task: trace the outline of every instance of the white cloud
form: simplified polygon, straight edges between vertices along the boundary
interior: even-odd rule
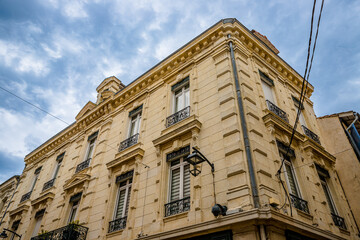
[[[40,76],[41,75],[45,75],[49,72],[49,68],[47,64],[39,54],[34,50],[29,47],[22,44],[17,42],[17,44],[8,42],[9,41],[0,40],[0,62],[3,62],[6,66],[16,70],[16,71],[25,73],[32,72],[36,75]]]
[[[81,1],[76,0],[72,1],[67,1],[63,7],[63,11],[64,15],[70,18],[87,18],[88,16],[88,15],[84,8],[84,3]]]

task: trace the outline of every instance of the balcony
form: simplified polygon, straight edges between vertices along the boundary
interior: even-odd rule
[[[347,229],[345,223],[344,218],[343,218],[332,213],[331,212],[332,218],[333,220],[335,225],[343,229]]]
[[[31,240],[85,240],[88,230],[88,228],[80,225],[74,224],[70,224],[66,226],[43,234],[41,234],[35,237],[32,237]]]
[[[182,198],[184,199],[174,201],[167,204],[165,204],[165,217],[166,217],[184,212],[189,211],[190,209],[190,197],[185,197],[187,198]]]
[[[134,144],[138,143],[139,135],[139,133],[136,134],[121,142],[119,148],[119,152],[124,150],[125,149],[130,147],[131,146],[136,145]]]
[[[287,113],[268,100],[266,100],[267,105],[269,110],[276,114],[276,115],[282,119],[286,122],[289,123],[288,116],[287,118]]]
[[[319,136],[307,128],[306,126],[302,125],[303,130],[306,136],[313,140],[319,144],[321,144],[319,138]]]
[[[175,113],[168,117],[167,116],[166,123],[166,127],[169,127],[189,117],[190,115],[190,106],[187,107]]]
[[[44,191],[50,188],[54,185],[55,179],[56,178],[52,179],[45,183],[43,187],[42,191]]]
[[[113,231],[118,231],[124,229],[126,226],[127,216],[124,216],[126,217],[116,219],[110,222],[109,223],[109,228],[108,233],[115,232]]]
[[[89,167],[91,159],[90,157],[89,159],[88,159],[77,165],[76,172],[74,173],[77,173]]]
[[[30,199],[30,198],[32,191],[29,192],[25,194],[21,197],[20,203],[25,201],[29,199]]]
[[[309,214],[308,204],[307,201],[304,200],[294,195],[290,194],[290,196],[291,204],[297,209]]]

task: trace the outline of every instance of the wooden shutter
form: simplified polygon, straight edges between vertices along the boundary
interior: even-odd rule
[[[294,196],[300,197],[299,194],[296,183],[296,180],[294,175],[292,169],[291,165],[289,163],[285,163],[285,166],[288,180],[290,187],[289,185],[291,192],[291,194],[296,195]]]

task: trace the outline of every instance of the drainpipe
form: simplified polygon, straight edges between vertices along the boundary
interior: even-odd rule
[[[245,119],[245,116],[240,87],[239,83],[237,67],[236,66],[232,41],[229,41],[229,45],[230,49],[233,72],[235,83],[237,95],[238,107],[240,115],[241,124],[243,135],[248,166],[250,177],[250,181],[253,199],[255,208],[260,208],[258,192],[255,175],[254,170],[252,157],[251,152],[250,143],[248,135],[247,126]],[[231,36],[229,33],[228,37],[230,40]]]

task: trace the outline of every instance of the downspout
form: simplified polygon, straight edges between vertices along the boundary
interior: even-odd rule
[[[256,181],[253,164],[253,161],[251,153],[250,143],[248,135],[247,125],[245,120],[245,116],[240,87],[235,59],[234,55],[233,44],[231,40],[229,42],[233,72],[235,83],[237,96],[238,106],[239,111],[240,115],[241,125],[242,129],[245,148],[248,166],[250,177],[250,181],[252,194],[255,208],[260,208],[258,192]],[[230,40],[231,36],[229,33],[228,37]]]

